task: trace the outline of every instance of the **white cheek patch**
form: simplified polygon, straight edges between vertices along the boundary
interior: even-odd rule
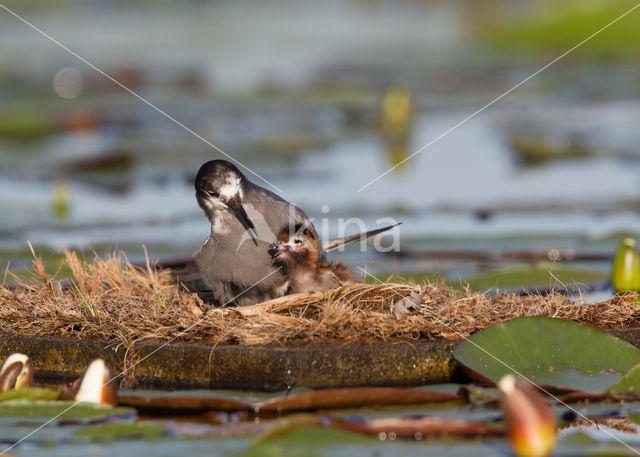
[[[232,197],[238,194],[242,197],[240,176],[233,175],[229,174],[226,178],[225,183],[219,188],[219,192],[221,196],[226,197],[227,199]]]
[[[219,234],[228,234],[231,230],[231,222],[232,216],[228,212],[224,206],[220,203],[214,201],[214,203],[208,202],[208,206],[212,209],[212,216],[210,220],[211,221],[212,233]]]

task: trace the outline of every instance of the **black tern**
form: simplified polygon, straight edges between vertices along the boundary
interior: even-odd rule
[[[297,227],[302,227],[316,240],[320,239],[312,222],[302,210],[272,192],[249,181],[236,166],[226,160],[215,160],[204,163],[200,168],[195,179],[196,199],[211,222],[211,232],[196,257],[196,263],[212,290],[214,299],[222,305],[232,302],[240,306],[252,304],[287,294],[287,283],[282,266],[275,266],[269,250],[271,244],[277,242],[277,234],[288,228],[290,233],[294,233]],[[326,252],[380,233],[395,226],[390,226],[347,237],[330,240],[317,249],[317,263],[326,263]]]

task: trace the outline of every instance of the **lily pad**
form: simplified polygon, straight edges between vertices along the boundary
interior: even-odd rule
[[[630,370],[627,373],[608,389],[608,393],[612,394],[618,397],[631,397],[640,398],[640,364],[635,366]]]
[[[485,328],[457,346],[453,354],[454,358],[466,368],[472,376],[482,381],[495,383],[506,374],[515,372],[532,382],[547,388],[564,391],[603,392],[620,380],[624,374],[640,362],[640,350],[617,337],[591,327],[564,320],[542,317],[521,317]]]
[[[79,403],[72,401],[59,401],[27,400],[21,399],[19,400],[10,400],[0,403],[0,416],[6,416],[32,418],[44,418],[48,419],[60,415],[58,419],[65,420],[98,420],[116,416],[135,415],[135,411],[129,408],[114,408],[107,406],[88,403]]]
[[[120,405],[132,407],[147,413],[177,412],[230,411],[278,412],[289,411],[305,411],[323,409],[348,408],[366,406],[422,404],[424,403],[458,401],[464,399],[458,392],[444,391],[424,388],[420,389],[376,387],[357,387],[353,388],[341,388],[312,391],[301,390],[296,394],[272,396],[262,401],[248,401],[227,395],[218,397],[214,392],[199,391],[195,393],[182,395],[174,393],[153,394],[132,392],[119,396]],[[250,397],[244,397],[248,400],[255,400]]]
[[[256,404],[256,410],[265,411],[286,411],[309,410],[336,408],[348,408],[365,406],[396,405],[404,405],[462,400],[462,396],[458,394],[403,388],[369,387],[326,389],[305,393],[296,394],[272,399]]]
[[[27,400],[55,400],[59,398],[60,394],[58,391],[48,389],[25,387],[26,388],[13,389],[0,394],[0,402],[22,399]]]
[[[233,398],[223,397],[217,397],[206,395],[197,396],[191,395],[177,395],[170,393],[163,395],[157,395],[137,394],[133,393],[126,395],[119,395],[119,404],[125,406],[134,407],[142,411],[153,411],[157,412],[164,411],[186,411],[197,412],[211,410],[228,411],[253,410],[253,404]]]
[[[159,424],[151,424],[132,422],[112,422],[114,423],[101,424],[85,428],[77,433],[77,437],[89,438],[93,440],[112,440],[118,438],[130,438],[150,439],[160,437],[167,433],[165,427]]]

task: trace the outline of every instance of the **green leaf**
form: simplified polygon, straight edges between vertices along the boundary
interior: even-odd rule
[[[11,400],[23,399],[26,400],[55,400],[59,397],[60,393],[54,390],[40,388],[24,387],[26,388],[13,389],[0,394],[0,402]]]
[[[619,397],[633,397],[640,398],[640,363],[631,368],[627,373],[608,389],[608,392]]]
[[[520,374],[533,383],[561,390],[600,393],[604,392],[640,361],[640,350],[617,337],[596,329],[569,321],[543,317],[521,317],[489,327],[475,334],[457,346],[453,354],[455,359],[479,378],[484,378],[495,383],[505,374],[512,373]]]
[[[113,416],[130,415],[135,415],[134,409],[120,407],[114,408],[107,406],[88,403],[79,403],[72,401],[45,401],[39,400],[35,401],[31,400],[19,399],[21,400],[10,400],[0,403],[0,416],[24,417],[33,418],[44,418],[48,419],[60,415],[59,418],[69,420],[98,420]]]
[[[111,440],[115,438],[134,438],[149,439],[161,437],[166,431],[165,427],[160,424],[149,424],[133,422],[115,422],[113,423],[103,424],[87,427],[78,432],[76,436],[81,437],[102,440]]]

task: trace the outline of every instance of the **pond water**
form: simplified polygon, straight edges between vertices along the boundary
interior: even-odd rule
[[[579,283],[597,291],[575,297],[597,301],[611,297],[606,284],[614,249],[624,235],[640,235],[640,66],[635,59],[567,58],[442,137],[450,129],[565,51],[501,54],[481,39],[486,30],[526,17],[540,5],[506,0],[478,4],[462,1],[401,2],[338,0],[323,3],[280,0],[276,3],[189,1],[179,7],[168,2],[70,1],[56,3],[9,1],[7,6],[281,189],[278,193],[303,208],[318,224],[326,238],[340,234],[339,219],[360,218],[368,228],[397,220],[402,255],[350,248],[339,257],[378,275],[437,273],[454,283],[486,274],[478,288],[502,286],[495,277],[508,269],[570,268],[561,285]],[[191,257],[207,235],[210,227],[194,198],[193,179],[201,162],[224,156],[135,97],[122,90],[5,11],[0,11],[0,244],[0,267],[22,275],[32,260],[27,241],[56,269],[63,248],[99,254],[122,248],[133,262],[143,262],[146,248],[151,258],[166,261]],[[495,455],[509,452],[505,440],[357,441],[329,435],[304,446],[294,439],[253,451],[250,438],[186,437],[175,431],[151,437],[81,438],[78,433],[89,426],[53,424],[10,452],[24,456],[149,455],[324,455]],[[380,127],[381,103],[388,88],[394,84],[411,89],[412,117],[401,143],[392,143]],[[627,451],[596,430],[585,428],[579,436],[566,432],[556,455],[581,455],[587,449],[624,455]],[[6,445],[39,425],[39,421],[0,417],[0,442]],[[502,288],[550,289],[559,285],[547,272],[542,279],[524,274]],[[469,409],[437,408],[438,414],[469,418]],[[613,431],[639,447],[638,434]],[[53,86],[63,68],[70,79]],[[625,405],[626,411],[636,412],[637,405]],[[269,186],[250,174],[252,181]]]
[[[218,456],[317,455],[358,456],[381,455],[469,455],[489,456],[510,454],[508,442],[502,438],[479,438],[463,439],[423,437],[412,439],[391,438],[387,436],[370,437],[329,429],[312,428],[302,429],[258,444],[254,441],[261,429],[260,419],[251,418],[245,423],[235,415],[219,414],[205,417],[177,418],[140,418],[136,433],[131,433],[132,428],[115,429],[112,421],[94,420],[89,422],[65,424],[55,421],[10,450],[15,455],[52,457],[57,456],[84,456],[91,455],[110,456],[131,455],[137,451],[152,457],[181,455],[186,456],[209,455]],[[590,455],[635,455],[625,444],[635,449],[640,445],[635,422],[639,405],[635,403],[620,405],[604,403],[577,407],[580,413],[591,416],[627,416],[631,418],[626,432],[603,425],[598,428],[585,426],[568,428],[560,432],[558,444],[554,455],[583,455],[588,450]],[[374,419],[385,417],[417,416],[426,414],[443,418],[482,421],[499,419],[500,413],[493,408],[461,405],[436,406],[426,407],[394,407],[340,410],[330,412],[335,417]],[[34,429],[46,419],[10,417],[1,417],[0,443],[7,447]],[[556,413],[560,416],[570,414],[566,408],[558,407]],[[221,426],[219,420],[223,416],[232,421]],[[228,436],[234,430],[240,435]]]
[[[560,249],[601,258],[582,267],[607,273],[612,252],[622,233],[640,234],[639,204],[638,88],[631,77],[639,69],[626,61],[603,65],[599,60],[563,62],[430,145],[435,139],[535,70],[543,56],[501,58],[477,38],[479,25],[469,19],[472,7],[462,2],[401,3],[334,1],[319,15],[313,3],[280,1],[277,6],[191,3],[180,11],[166,4],[156,6],[69,2],[54,9],[11,2],[7,5],[114,76],[275,185],[282,196],[304,208],[329,238],[340,233],[339,219],[360,218],[369,228],[393,219],[403,223],[399,230],[403,252],[447,251],[442,257],[423,262],[353,248],[340,255],[350,263],[380,273],[433,272],[451,279],[471,277],[484,270],[519,264],[501,261],[484,264],[450,260],[446,254],[475,250],[493,255],[511,252]],[[0,94],[0,209],[2,213],[0,257],[17,272],[29,266],[28,240],[46,257],[67,247],[98,253],[123,248],[133,261],[142,261],[144,244],[152,257],[164,260],[189,257],[208,233],[208,224],[195,201],[191,180],[202,161],[223,156],[140,101],[108,81],[8,13],[0,14],[0,53],[6,63]],[[399,82],[412,91],[415,116],[402,143],[392,148],[379,128],[380,103],[388,85]],[[475,11],[489,29],[507,16],[523,17],[523,5],[506,1]],[[530,166],[513,144],[535,138],[534,150],[550,151],[550,159]],[[69,98],[52,84],[61,68],[71,68],[71,81],[80,87]],[[15,139],[19,127],[34,135],[31,140]],[[561,155],[577,143],[580,154]],[[385,173],[404,158],[407,162]]]

